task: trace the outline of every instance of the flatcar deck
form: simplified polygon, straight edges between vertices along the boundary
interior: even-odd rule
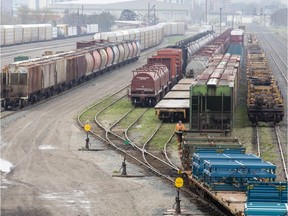
[[[160,101],[155,107],[156,111],[158,109],[189,109],[189,99],[164,99]]]
[[[204,184],[199,182],[192,178],[191,174],[188,179],[193,182],[196,186],[202,190],[204,190],[210,197],[212,199],[218,202],[230,212],[234,215],[243,215],[246,201],[246,192],[241,192],[221,191],[209,191],[209,189],[208,188],[204,186]]]
[[[178,83],[179,84],[186,84],[190,85],[194,83],[195,83],[195,79],[193,78],[185,78],[181,79]]]
[[[155,107],[155,109],[159,119],[163,120],[167,119],[171,119],[173,122],[173,117],[177,115],[177,119],[187,120],[189,118],[188,114],[189,112],[190,90],[191,85],[195,83],[195,79],[191,78],[183,78],[173,87]]]
[[[177,84],[170,90],[173,91],[188,91],[189,93],[190,89],[190,86],[192,85],[186,84]]]
[[[167,93],[164,97],[164,99],[189,99],[190,97],[189,98],[190,94],[189,91],[171,91]]]

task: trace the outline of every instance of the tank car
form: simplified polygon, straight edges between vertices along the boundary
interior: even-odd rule
[[[29,60],[12,63],[3,69],[1,75],[1,98],[5,98],[2,101],[2,106],[6,108],[12,107],[20,105],[21,107],[30,102],[34,103],[42,99],[63,91],[83,82],[91,78],[99,75],[117,67],[138,59],[140,51],[140,45],[137,41],[133,40],[131,41],[127,41],[111,43],[102,41],[77,44],[83,48],[76,50]]]
[[[206,68],[214,55],[217,54],[221,53],[225,53],[230,44],[230,34],[232,30],[233,29],[227,29],[227,30],[217,37],[213,38],[210,42],[203,46],[195,52],[193,54],[190,61],[187,66],[186,73],[186,77],[196,77],[202,73],[203,73]]]

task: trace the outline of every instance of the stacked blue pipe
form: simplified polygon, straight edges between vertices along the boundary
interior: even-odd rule
[[[262,159],[253,154],[227,154],[204,153],[201,152],[199,153],[194,153],[192,157],[192,173],[194,178],[201,180],[203,179],[203,175],[204,161],[217,162],[218,160],[218,162],[222,161],[228,163],[232,161],[240,161],[238,162],[247,161],[262,161]]]
[[[274,203],[259,202],[255,203],[246,203],[244,208],[244,212],[245,216],[287,216],[288,214],[288,207],[287,203]]]
[[[235,161],[229,161],[229,163],[226,161],[214,162],[204,161],[204,168],[203,172],[204,176],[203,180],[205,185],[211,189],[209,190],[222,191],[228,190],[235,191],[244,191],[248,190],[246,186],[248,181],[274,181],[276,177],[275,171],[277,167],[269,162],[261,161],[241,161],[243,162]]]

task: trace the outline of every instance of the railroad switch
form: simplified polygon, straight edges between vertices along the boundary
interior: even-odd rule
[[[85,148],[88,149],[89,149],[89,142],[90,140],[88,136],[88,132],[87,134],[87,138],[85,139],[86,143]]]
[[[177,195],[175,199],[176,203],[176,206],[175,213],[180,214],[181,212],[180,202],[181,202],[179,194],[179,188],[177,194]]]
[[[124,157],[124,161],[122,163],[122,167],[119,169],[122,169],[122,171],[121,175],[127,175],[126,166],[127,166],[125,162],[126,158],[127,157]]]
[[[119,171],[119,173],[121,169],[122,171],[123,172],[119,175],[111,175],[114,177],[144,177],[144,175],[129,175],[127,174],[127,170],[126,157],[124,157],[124,162],[123,160],[122,165]]]
[[[80,151],[101,151],[105,149],[92,149],[88,146],[91,146],[89,135],[89,134],[91,127],[89,124],[87,124],[84,126],[84,130],[86,131],[87,136],[85,140],[85,147],[83,147],[77,150]]]
[[[175,199],[176,202],[173,207],[176,205],[176,209],[168,209],[162,214],[165,215],[184,215],[188,216],[189,215],[194,215],[190,213],[185,209],[182,209],[181,211],[180,202],[181,202],[180,195],[180,188],[183,187],[184,181],[182,177],[179,177],[175,179],[175,185],[177,188],[177,195]],[[178,170],[178,174],[180,175],[181,174],[181,170]]]

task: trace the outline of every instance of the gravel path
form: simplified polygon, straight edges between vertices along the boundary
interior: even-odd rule
[[[95,80],[43,103],[22,111],[16,115],[5,118],[1,123],[1,158],[13,165],[11,172],[1,172],[1,215],[35,215],[39,216],[54,215],[58,216],[85,215],[140,215],[162,215],[166,208],[171,209],[175,201],[176,191],[173,185],[163,184],[162,180],[152,176],[147,176],[143,178],[122,178],[112,177],[113,172],[119,170],[123,157],[112,150],[93,152],[78,151],[78,148],[84,147],[86,135],[76,124],[77,115],[86,107],[92,103],[115,91],[130,81],[132,76],[131,70],[145,62],[138,61],[130,66],[105,75]],[[183,197],[181,204],[191,211],[201,214],[200,210],[187,199]],[[141,168],[128,163],[127,168],[128,174],[141,174]],[[107,148],[104,144],[91,138],[92,144]]]

